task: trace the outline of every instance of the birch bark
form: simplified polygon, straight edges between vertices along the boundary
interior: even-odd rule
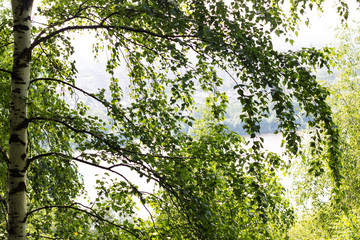
[[[27,149],[27,108],[28,88],[30,80],[30,62],[31,54],[29,50],[31,38],[31,15],[33,0],[12,0],[12,7],[14,23],[13,29],[14,35],[13,69],[12,76],[10,107],[10,128],[9,151],[8,186],[9,195],[8,202],[8,239],[11,240],[15,239],[20,240],[26,239],[26,191]]]

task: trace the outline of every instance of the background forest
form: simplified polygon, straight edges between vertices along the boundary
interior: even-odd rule
[[[342,153],[341,158],[342,166],[341,194],[335,202],[328,200],[332,197],[330,193],[331,187],[331,174],[328,168],[322,169],[321,173],[315,174],[311,174],[313,167],[309,160],[309,146],[304,145],[304,156],[298,158],[291,168],[290,172],[294,179],[293,185],[291,191],[297,206],[298,216],[299,220],[292,229],[290,236],[294,239],[360,239],[359,190],[359,150],[358,146],[359,138],[359,122],[360,118],[359,111],[359,55],[360,45],[359,24],[355,23],[352,27],[338,30],[338,38],[341,42],[335,47],[334,58],[334,66],[338,73],[333,81],[323,81],[323,84],[329,88],[331,92],[328,101],[332,109],[332,114],[340,133],[340,148]],[[326,156],[320,154],[318,157],[327,159]]]
[[[346,2],[339,0],[333,4],[343,27],[338,32],[339,43],[332,46],[296,48],[296,40],[301,26],[311,24],[306,14],[324,10],[327,1],[313,1],[249,0],[245,1],[121,0],[102,1],[84,0],[39,1],[25,0],[0,1],[0,205],[0,239],[210,239],[359,239],[359,152],[357,148],[359,140],[359,66],[360,34],[357,23],[347,26],[351,14],[356,15]],[[282,153],[264,148],[263,133],[275,133],[281,137]],[[90,182],[85,176],[89,173],[95,173]],[[287,46],[279,48],[275,40]]]

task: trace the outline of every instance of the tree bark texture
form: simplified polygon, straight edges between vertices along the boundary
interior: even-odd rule
[[[27,143],[27,106],[28,90],[30,79],[30,61],[31,55],[29,49],[31,41],[31,15],[33,0],[12,0],[12,7],[14,23],[13,29],[14,35],[14,42],[13,63],[11,91],[10,108],[10,128],[9,151],[8,182],[8,189],[9,193],[8,200],[8,240],[26,240],[26,197]]]

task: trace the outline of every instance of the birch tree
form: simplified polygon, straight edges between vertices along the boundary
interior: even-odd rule
[[[204,145],[193,136],[182,131],[183,125],[191,126],[194,120],[191,114],[195,106],[194,95],[201,91],[211,93],[213,97],[208,99],[215,119],[222,120],[228,102],[226,94],[218,89],[224,82],[218,72],[226,73],[234,82],[234,87],[243,110],[239,117],[244,123],[244,129],[254,139],[260,131],[260,122],[274,109],[288,154],[297,154],[299,141],[296,131],[298,127],[293,101],[297,101],[306,116],[310,117],[309,125],[320,131],[319,125],[332,140],[329,146],[329,164],[336,182],[339,178],[337,154],[337,135],[325,99],[329,93],[315,81],[310,68],[327,67],[327,50],[303,49],[298,51],[278,52],[273,47],[271,34],[283,36],[291,43],[290,34],[296,31],[296,23],[305,10],[314,8],[312,1],[292,2],[290,19],[283,11],[282,1],[181,1],[154,0],[142,1],[43,0],[35,10],[40,22],[33,22],[33,0],[11,0],[11,17],[4,11],[1,33],[1,83],[5,86],[1,91],[1,123],[3,138],[1,142],[2,170],[8,174],[8,188],[2,187],[1,202],[9,207],[2,211],[2,219],[7,221],[7,239],[42,239],[47,238],[78,239],[163,239],[169,236],[175,239],[199,239],[242,238],[244,233],[259,239],[286,237],[286,229],[292,224],[292,212],[283,196],[284,190],[277,182],[275,171],[285,166],[278,156],[263,152],[261,139],[248,147],[242,138],[220,126],[211,132],[215,140]],[[76,82],[77,70],[72,58],[72,35],[92,31],[98,40],[94,45],[94,56],[105,47],[109,52],[106,70],[111,76],[109,88],[92,93],[79,88]],[[119,178],[107,181],[99,180],[96,189],[98,197],[87,205],[75,201],[83,189],[76,163],[83,163],[115,174]],[[139,176],[155,183],[161,191],[154,193],[143,192],[120,172],[124,167],[136,172]],[[106,109],[107,120],[89,114],[87,105],[75,98],[80,93],[96,101]],[[130,82],[130,103],[126,104],[117,71],[120,65],[125,66]],[[147,210],[150,203],[157,213],[149,212],[149,220],[136,217],[134,210],[136,197]],[[162,222],[165,218],[180,216],[178,221]],[[338,8],[343,15],[347,14],[346,3]]]
[[[11,75],[11,90],[9,114],[10,118],[9,139],[8,185],[8,233],[9,239],[25,239],[26,235],[26,179],[27,157],[27,144],[28,140],[27,133],[27,108],[28,90],[30,82],[30,65],[31,53],[30,49],[31,41],[31,27],[32,1],[12,1],[14,45],[13,49],[13,67]]]

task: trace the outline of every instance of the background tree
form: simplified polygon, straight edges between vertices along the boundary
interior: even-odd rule
[[[190,238],[209,238],[214,234],[227,234],[224,230],[233,227],[238,234],[244,226],[237,221],[256,222],[256,226],[247,228],[250,236],[271,238],[286,225],[274,221],[291,219],[291,212],[284,210],[287,216],[272,216],[274,207],[283,206],[279,187],[274,181],[273,170],[281,166],[277,159],[263,154],[261,141],[254,141],[250,150],[231,143],[240,139],[220,126],[210,131],[212,140],[207,147],[197,138],[182,132],[182,124],[192,125],[191,113],[194,107],[194,93],[200,90],[214,94],[211,110],[216,120],[223,117],[227,103],[226,94],[217,89],[223,83],[218,73],[221,69],[232,77],[242,108],[240,116],[246,131],[253,139],[260,130],[260,122],[274,109],[289,153],[297,154],[299,141],[293,100],[297,101],[306,114],[311,117],[309,124],[320,131],[320,124],[331,139],[329,165],[336,181],[339,177],[336,152],[337,136],[333,127],[329,108],[324,102],[328,92],[316,82],[309,69],[316,66],[327,66],[327,59],[323,52],[313,49],[304,49],[294,52],[279,52],[273,49],[271,33],[281,36],[296,30],[295,24],[305,9],[313,7],[312,1],[292,3],[290,20],[282,10],[282,1],[234,1],[230,2],[216,1],[90,1],[42,1],[33,16],[31,0],[12,0],[12,24],[6,11],[0,35],[4,37],[1,53],[4,57],[1,79],[5,86],[12,86],[2,96],[2,123],[4,139],[9,139],[9,146],[1,141],[2,167],[8,174],[8,192],[4,186],[2,200],[7,199],[8,211],[3,217],[8,219],[8,239],[26,239],[26,229],[29,237],[34,239],[53,238],[115,238],[156,239],[157,233],[169,233],[156,228],[156,221],[148,223],[134,214],[135,197],[145,206],[149,200],[155,205],[154,198],[141,190],[121,173],[124,168],[134,171],[141,177],[156,183],[162,194],[155,196],[160,207],[169,202],[178,208],[176,214],[182,214],[181,223],[171,221],[164,225],[162,220],[167,211],[159,212],[161,227],[168,229],[168,225],[180,227],[176,238],[187,238],[182,233],[191,232]],[[105,89],[92,93],[78,87],[76,81],[77,70],[71,57],[73,53],[72,40],[74,34],[89,31],[95,33],[94,52],[96,57],[104,47],[109,53],[106,70],[111,76],[108,96]],[[110,180],[98,180],[98,197],[87,205],[74,201],[83,187],[75,163],[82,163],[106,170],[119,178]],[[78,98],[79,93],[97,101],[106,110],[108,119],[101,119],[90,114],[88,107]],[[217,200],[236,204],[239,199],[245,202],[236,210],[239,215],[233,219],[228,215],[224,216],[224,224],[219,224],[222,208],[213,203]],[[126,66],[129,78],[130,100],[123,93],[117,73],[119,65]],[[225,194],[224,185],[237,189],[224,195],[214,195],[213,189],[219,189]],[[226,180],[212,181],[207,177],[218,178],[227,169]],[[238,155],[232,159],[230,155],[244,153],[251,150],[251,157]],[[191,171],[180,171],[185,164],[194,167]],[[345,3],[338,10],[347,13]],[[276,197],[269,203],[267,197],[272,194]],[[247,175],[246,182],[235,182]],[[219,166],[221,171],[216,174],[214,166]],[[215,153],[222,157],[213,159]],[[219,153],[230,150],[223,156]],[[235,146],[237,151],[229,151]]]
[[[328,100],[333,112],[333,118],[339,130],[340,136],[340,142],[342,174],[341,187],[342,194],[336,203],[329,201],[332,182],[329,168],[323,168],[324,174],[318,174],[314,171],[308,156],[303,158],[293,170],[295,179],[295,189],[294,194],[297,194],[298,200],[298,205],[302,206],[303,213],[302,213],[299,221],[292,230],[294,239],[317,239],[321,238],[328,239],[358,239],[360,236],[359,226],[360,222],[359,207],[359,188],[360,184],[359,179],[359,148],[358,144],[359,138],[360,105],[359,98],[360,90],[359,73],[360,33],[358,27],[349,27],[342,30],[338,30],[338,37],[340,44],[335,48],[334,63],[339,72],[334,82],[324,84],[329,85],[331,93]],[[326,155],[320,155],[319,157],[326,161]]]

